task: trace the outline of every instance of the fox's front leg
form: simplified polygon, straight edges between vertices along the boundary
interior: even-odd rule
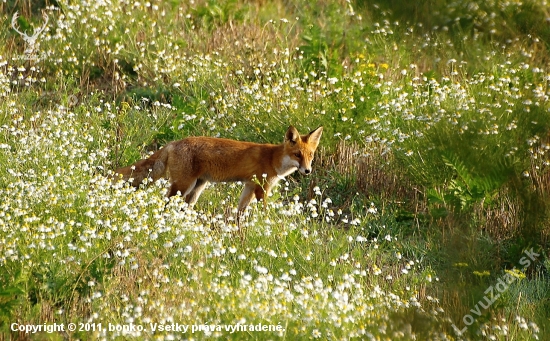
[[[237,217],[237,226],[241,227],[240,226],[240,221],[241,217],[246,209],[246,208],[254,197],[255,193],[255,184],[251,182],[249,182],[245,184],[245,185],[239,201]]]
[[[266,193],[268,193],[268,189],[266,185],[262,186],[253,182],[246,183],[240,198],[238,207],[237,220],[237,225],[240,226],[240,219],[247,207],[255,196],[258,201],[263,200],[264,211],[267,209],[266,198]]]
[[[254,191],[256,198],[258,202],[261,200],[263,201],[264,213],[267,209],[267,203],[266,198],[267,200],[267,195],[269,189],[266,183],[263,187],[257,184],[256,185]]]

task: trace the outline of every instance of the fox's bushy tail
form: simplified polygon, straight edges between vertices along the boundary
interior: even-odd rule
[[[137,187],[143,182],[143,180],[149,177],[155,181],[162,177],[166,174],[168,154],[167,147],[165,147],[156,152],[148,158],[140,160],[132,165],[115,170],[114,180],[117,180],[121,178],[125,181],[129,181],[132,186]]]

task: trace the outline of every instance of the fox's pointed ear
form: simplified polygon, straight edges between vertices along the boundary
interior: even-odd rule
[[[290,126],[287,131],[285,135],[285,142],[287,141],[293,144],[297,143],[297,142],[300,138],[300,137],[299,133],[295,127],[291,126]]]
[[[308,134],[307,139],[308,142],[311,143],[315,144],[316,147],[319,143],[320,139],[322,135],[323,127],[321,126],[319,127]]]

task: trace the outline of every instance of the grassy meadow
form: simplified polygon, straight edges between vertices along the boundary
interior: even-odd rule
[[[150,1],[6,0],[0,2],[0,193],[0,339],[11,340],[201,340],[206,339],[257,340],[550,340],[550,6],[545,0],[506,1],[382,0],[378,1],[238,0]],[[304,134],[322,125],[324,131],[310,177],[296,173],[281,182],[266,204],[252,203],[239,230],[234,216],[242,187],[239,183],[211,184],[192,209],[180,197],[166,198],[166,180],[136,190],[121,182],[114,184],[107,177],[113,170],[145,157],[170,141],[192,136],[211,136],[266,143],[281,143],[289,124]],[[50,333],[45,328],[62,324],[63,330]],[[25,332],[26,325],[43,328]]]

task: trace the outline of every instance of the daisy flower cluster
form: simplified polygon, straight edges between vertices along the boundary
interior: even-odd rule
[[[434,299],[425,301],[419,294],[420,286],[430,285],[424,268],[414,261],[397,256],[391,269],[375,256],[381,242],[391,242],[394,238],[388,235],[382,241],[361,235],[361,224],[376,219],[378,213],[374,205],[364,217],[349,218],[330,207],[331,202],[317,187],[315,199],[303,202],[298,198],[287,203],[273,202],[267,216],[253,210],[244,231],[246,242],[240,242],[233,222],[218,218],[218,213],[188,208],[180,197],[165,199],[167,183],[160,181],[149,187],[137,190],[96,173],[111,151],[106,145],[111,137],[91,122],[99,117],[106,118],[116,113],[114,104],[104,103],[95,107],[82,104],[72,109],[58,105],[45,112],[34,112],[9,101],[1,109],[11,119],[1,126],[2,146],[0,159],[11,160],[2,171],[1,262],[3,269],[14,276],[21,272],[43,275],[30,278],[29,292],[62,303],[51,311],[55,318],[100,323],[137,324],[147,326],[151,323],[171,323],[232,325],[266,323],[284,326],[272,336],[294,335],[298,337],[366,337],[409,338],[415,334],[405,316],[416,309],[436,325],[442,310]],[[169,333],[155,333],[148,328],[142,331],[96,331],[96,337],[109,339],[124,335],[166,339],[188,337]],[[351,226],[347,236],[327,236],[325,227],[339,220]],[[42,281],[65,281],[65,289],[56,286],[44,287]],[[226,337],[224,333],[206,330],[199,337]],[[402,293],[393,283],[410,283]],[[435,329],[425,335],[444,335]],[[77,305],[82,315],[76,314],[72,305]],[[330,260],[320,266],[327,252]]]

